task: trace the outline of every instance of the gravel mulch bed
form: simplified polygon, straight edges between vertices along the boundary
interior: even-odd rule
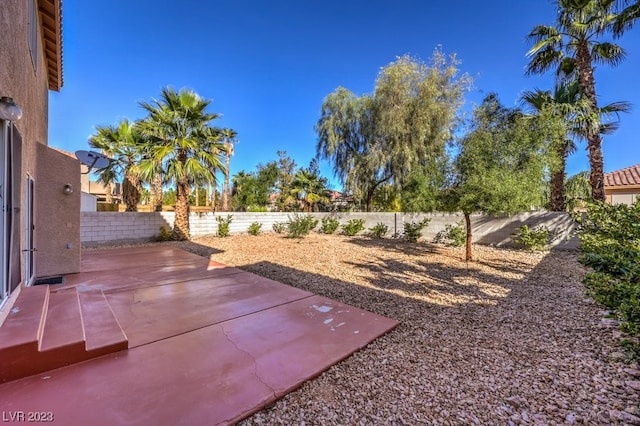
[[[256,236],[236,235],[225,238],[205,237],[190,242],[168,243],[248,271],[401,321],[400,326],[262,411],[245,420],[242,424],[416,425],[507,424],[640,424],[640,367],[628,361],[618,344],[620,336],[615,322],[601,308],[585,296],[581,280],[585,271],[577,262],[575,252],[538,253],[474,246],[477,262],[465,263],[463,249],[420,243],[312,234],[298,241],[273,234]]]

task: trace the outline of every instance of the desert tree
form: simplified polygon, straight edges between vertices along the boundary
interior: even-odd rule
[[[323,100],[320,117],[315,127],[318,137],[317,156],[332,163],[335,175],[358,203],[364,204],[367,211],[371,211],[376,191],[384,185],[391,185],[397,189],[406,183],[411,173],[429,164],[435,164],[446,152],[446,144],[451,141],[457,123],[457,114],[470,83],[468,75],[459,75],[458,64],[455,55],[447,56],[436,49],[429,65],[409,56],[403,56],[381,69],[375,84],[373,94],[358,96],[341,86]]]
[[[441,193],[441,205],[448,211],[462,211],[466,226],[466,261],[473,261],[471,215],[475,213],[494,215],[528,211],[542,204],[547,168],[547,136],[544,129],[539,127],[539,120],[533,120],[517,109],[509,109],[501,105],[497,97],[493,94],[486,97],[474,111],[472,122],[468,132],[458,140],[459,153],[453,162],[450,177],[450,186]]]

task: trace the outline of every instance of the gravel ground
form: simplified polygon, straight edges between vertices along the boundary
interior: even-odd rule
[[[299,241],[273,234],[257,236],[237,235],[225,238],[206,237],[183,243],[168,243],[245,270],[401,321],[400,326],[262,411],[245,420],[242,425],[271,424],[371,425],[564,424],[640,424],[640,367],[628,361],[618,344],[620,336],[615,321],[605,318],[607,313],[585,296],[581,280],[585,270],[577,263],[575,252],[532,253],[479,246],[473,247],[477,262],[465,263],[463,249],[423,243],[410,244],[395,240],[377,240],[313,234]]]

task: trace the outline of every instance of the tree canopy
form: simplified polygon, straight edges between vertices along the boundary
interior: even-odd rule
[[[459,75],[458,64],[455,55],[448,57],[436,49],[429,65],[409,56],[400,57],[394,62],[382,68],[377,78],[373,94],[358,96],[341,86],[325,98],[321,108],[321,115],[315,127],[318,135],[317,156],[331,161],[336,176],[343,184],[345,189],[370,212],[376,189],[387,183],[399,188],[408,180],[411,172],[427,165],[435,163],[445,155],[446,144],[452,140],[453,132],[457,124],[457,113],[463,101],[463,94],[470,86],[470,78],[466,75]]]
[[[520,110],[505,108],[494,94],[486,97],[481,105],[475,109],[470,131],[458,141],[459,152],[453,164],[451,187],[443,192],[443,206],[452,211],[462,211],[465,217],[467,232],[467,260],[472,260],[471,243],[472,234],[471,230],[470,215],[474,213],[503,214],[528,211],[543,204],[542,196],[546,183],[548,136],[544,127],[540,126],[540,122],[524,115]]]

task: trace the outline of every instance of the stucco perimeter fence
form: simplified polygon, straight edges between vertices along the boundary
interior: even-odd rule
[[[133,213],[129,212],[81,212],[81,243],[87,246],[149,241],[159,234],[161,226],[170,228],[173,224],[174,212]],[[555,212],[531,212],[502,217],[496,217],[481,215],[472,215],[473,242],[480,244],[502,246],[512,246],[514,234],[520,226],[527,225],[531,227],[544,226],[551,231],[553,236],[552,247],[560,249],[576,249],[579,243],[574,233],[575,225],[568,214]],[[428,227],[423,230],[423,238],[431,242],[439,232],[445,229],[446,224],[464,224],[463,214],[437,213],[422,214],[400,213],[311,213],[318,219],[328,216],[334,217],[342,224],[352,219],[364,219],[366,230],[381,222],[389,227],[389,236],[398,233],[402,233],[405,222],[417,222],[426,217],[430,219]],[[247,233],[248,226],[254,222],[262,223],[262,232],[273,232],[273,224],[277,222],[286,222],[292,213],[246,213],[242,212],[222,213],[190,213],[190,227],[192,237],[216,234],[218,224],[216,216],[226,217],[230,213],[233,217],[229,228],[232,234]]]

